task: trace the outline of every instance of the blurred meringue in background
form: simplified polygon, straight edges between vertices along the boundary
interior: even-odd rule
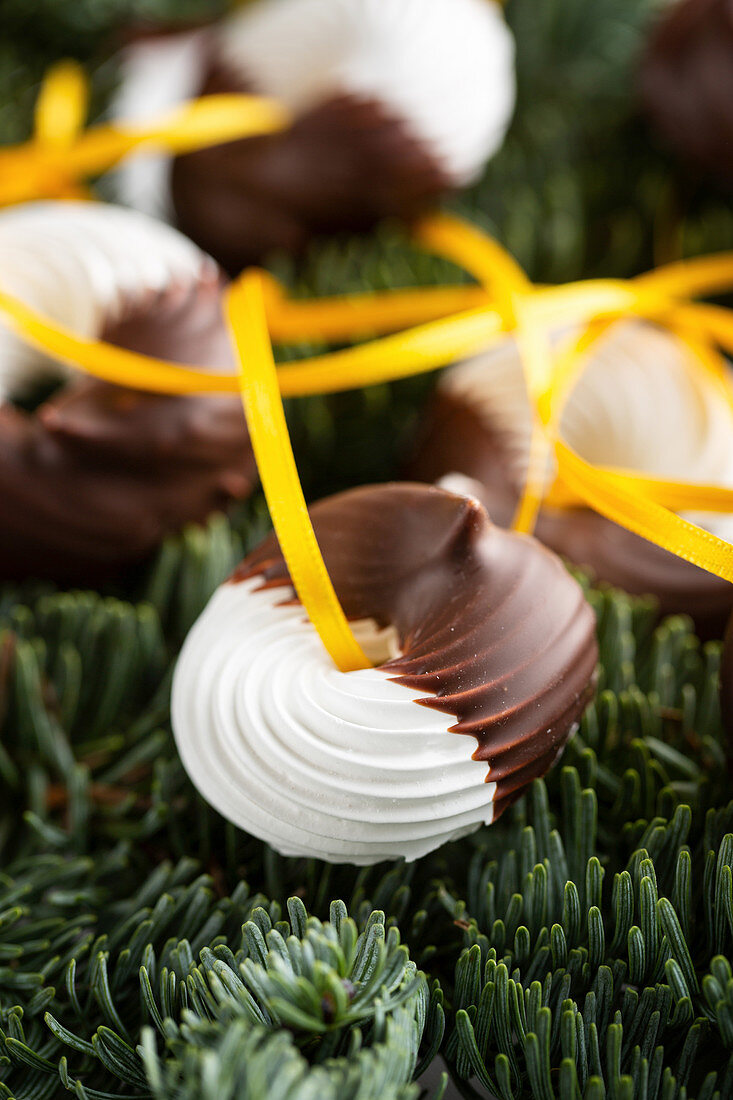
[[[601,467],[634,471],[656,477],[733,487],[733,421],[730,405],[716,383],[690,370],[691,350],[674,335],[646,322],[623,321],[613,325],[595,347],[564,408],[560,424],[562,438],[586,461]],[[530,463],[531,408],[516,340],[508,338],[497,347],[454,366],[442,375],[419,437],[407,475],[475,495],[499,526],[511,524]],[[549,497],[539,515],[535,533],[542,542],[603,580],[636,595],[654,594],[664,614],[687,613],[694,619],[699,633],[718,636],[733,605],[733,589],[728,582],[664,550],[584,506],[559,507]],[[722,538],[733,542],[733,520],[730,515],[696,512],[686,517]],[[548,465],[547,490],[556,474],[554,461]]]
[[[176,221],[185,232],[233,271],[277,248],[298,252],[315,233],[366,229],[384,217],[412,218],[445,193],[472,183],[501,145],[515,105],[514,41],[496,0],[261,0],[256,0],[207,28],[139,39],[126,49],[122,59],[122,80],[113,110],[116,118],[140,121],[198,94],[247,91],[277,98],[293,112],[294,125],[282,134],[251,138],[178,158],[139,158],[128,163],[117,173],[118,197],[128,205]]]

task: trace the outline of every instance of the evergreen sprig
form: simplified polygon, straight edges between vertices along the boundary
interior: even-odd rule
[[[407,1010],[401,1009],[385,1020],[378,1046],[355,1050],[350,1059],[336,1059],[324,1066],[311,1067],[298,1051],[287,1032],[272,1033],[258,1027],[248,1027],[242,1020],[234,1020],[224,1032],[208,1022],[197,1020],[186,1027],[184,1039],[171,1042],[176,1054],[163,1062],[151,1044],[152,1031],[144,1031],[142,1055],[155,1099],[199,1100],[202,1095],[216,1096],[218,1100],[260,1100],[263,1096],[275,1100],[416,1100],[420,1091],[416,1084],[401,1084],[394,1080],[394,1067],[403,1061],[413,1039],[414,1023]]]
[[[285,921],[276,902],[264,905],[241,883],[231,898],[216,900],[211,881],[201,876],[191,882],[169,883],[151,906],[131,911],[118,925],[66,961],[62,993],[43,987],[28,1007],[33,1029],[26,1035],[20,1006],[2,1011],[5,1046],[11,1069],[25,1070],[23,1096],[30,1100],[51,1094],[49,1080],[88,1098],[117,1091],[121,1082],[130,1095],[146,1095],[180,1079],[189,1090],[213,1071],[246,1090],[248,1077],[268,1073],[282,1096],[299,1080],[307,1090],[377,1100],[388,1083],[399,1100],[417,1095],[408,1085],[421,1066],[418,1061],[421,1045],[426,1065],[440,1046],[444,1023],[441,992],[416,968],[395,927],[387,928],[383,912],[372,912],[360,932],[343,903],[333,902],[328,923],[309,916],[300,898],[289,898]],[[211,1052],[230,1048],[232,1031],[243,1038],[232,1063],[220,1064]],[[266,1051],[282,1050],[286,1065],[267,1065]],[[280,1032],[281,1040],[271,1048],[261,1034],[265,1029]],[[48,1005],[45,1036],[34,1018]],[[249,1067],[247,1051],[262,1050],[262,1060]],[[232,931],[237,922],[249,916],[237,934]]]
[[[465,930],[466,945],[457,963],[454,992],[454,1026],[446,1049],[461,1079],[473,1078],[506,1100],[610,1096],[646,1100],[679,1096],[726,1097],[733,1087],[733,1048],[729,1029],[730,965],[726,956],[733,950],[732,835],[733,803],[695,822],[689,806],[679,805],[670,820],[651,820],[622,870],[599,852],[596,830],[597,810],[594,791],[581,789],[577,770],[564,768],[561,777],[563,792],[560,827],[554,829],[545,784],[534,784],[527,821],[507,859],[487,862],[477,853],[470,872],[468,901],[454,909]]]

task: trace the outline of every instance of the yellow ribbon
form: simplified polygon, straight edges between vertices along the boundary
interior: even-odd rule
[[[228,319],[239,362],[239,381],[251,442],[274,527],[297,595],[334,663],[343,672],[369,667],[369,662],[355,638],[333,589],[307,510],[287,429],[267,325],[261,275],[253,270],[244,274],[228,291],[226,305]]]
[[[431,370],[483,350],[510,335],[518,341],[534,415],[535,448],[543,463],[529,480],[515,525],[528,529],[541,500],[564,507],[585,504],[650,541],[711,572],[733,582],[733,546],[675,514],[676,509],[733,512],[733,489],[656,478],[624,470],[609,470],[589,464],[560,438],[559,425],[564,404],[597,342],[617,319],[636,316],[669,328],[688,348],[690,369],[716,388],[733,413],[733,397],[726,364],[717,348],[733,351],[733,313],[720,307],[691,302],[687,295],[716,293],[733,288],[733,254],[672,265],[633,280],[595,280],[558,287],[533,287],[509,255],[477,230],[447,216],[435,216],[418,226],[415,237],[424,246],[461,263],[482,285],[397,291],[312,301],[290,301],[276,281],[263,273],[246,273],[228,292],[227,311],[240,363],[239,375],[169,363],[78,337],[9,296],[0,292],[0,314],[18,333],[45,352],[113,383],[165,393],[242,392],[254,449],[278,538],[300,600],[337,666],[345,671],[368,664],[336,599],[312,529],[298,479],[281,404],[281,396],[325,393],[401,378]],[[270,341],[341,340],[371,332],[376,338],[356,346],[275,367]],[[553,454],[557,473],[554,486],[545,485],[545,458]],[[568,327],[576,333],[552,350],[551,335]]]
[[[88,83],[81,67],[69,60],[52,67],[43,82],[36,107],[34,137],[26,143],[0,149],[0,206],[43,198],[65,198],[90,197],[82,182],[110,169],[130,153],[140,149],[163,151],[175,155],[257,134],[268,133],[286,128],[290,122],[288,112],[275,100],[247,95],[212,95],[193,100],[142,125],[129,123],[103,124],[83,130],[88,104]]]
[[[539,416],[539,403],[551,384],[553,361],[549,335],[544,327],[532,321],[526,314],[526,305],[532,294],[532,284],[515,260],[491,238],[456,218],[445,215],[427,220],[417,229],[417,242],[466,268],[488,290],[493,289],[505,331],[515,331],[531,403],[533,422],[525,483],[513,521],[513,526],[517,531],[530,532],[534,527],[545,491],[546,470],[550,451],[550,443]]]

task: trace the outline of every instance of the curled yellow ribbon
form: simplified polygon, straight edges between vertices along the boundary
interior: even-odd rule
[[[118,123],[97,125],[83,131],[88,105],[88,83],[81,67],[71,61],[64,61],[53,67],[44,79],[36,106],[34,137],[26,143],[0,149],[0,206],[43,198],[89,197],[83,182],[112,168],[132,152],[146,149],[166,152],[173,155],[254,135],[282,130],[290,124],[289,114],[279,103],[271,99],[247,95],[212,95],[193,100],[142,125]]]
[[[730,407],[733,428],[733,396],[727,365],[718,348],[733,352],[733,313],[718,306],[694,303],[688,296],[733,289],[733,254],[710,257],[670,266],[629,281],[596,280],[556,287],[534,287],[505,251],[474,228],[447,216],[435,216],[417,227],[417,242],[464,265],[482,285],[396,291],[312,301],[291,301],[270,275],[247,273],[229,291],[226,307],[240,362],[239,375],[188,367],[136,354],[98,341],[81,339],[2,292],[0,314],[18,333],[44,351],[113,383],[165,393],[241,392],[256,456],[278,537],[299,597],[337,667],[346,670],[367,664],[338,603],[317,546],[298,479],[281,404],[281,396],[325,393],[401,378],[431,370],[487,348],[510,335],[517,339],[534,414],[534,437],[542,469],[530,477],[515,525],[528,530],[543,499],[563,506],[586,505],[646,539],[733,583],[733,546],[675,514],[679,510],[733,512],[733,490],[720,486],[685,483],[590,465],[560,437],[559,426],[563,407],[596,343],[613,322],[633,315],[669,328],[688,348],[690,369],[715,387]],[[375,338],[356,346],[275,367],[270,341],[341,340],[371,332]],[[545,485],[545,457],[555,456],[555,485]],[[550,336],[569,327],[574,333],[553,350]]]
[[[238,357],[241,394],[253,449],[272,520],[296,593],[328,652],[339,669],[344,672],[370,666],[369,662],[355,638],[338,600],[321,554],[307,510],[287,429],[267,325],[261,274],[251,270],[234,283],[227,293],[227,315]]]

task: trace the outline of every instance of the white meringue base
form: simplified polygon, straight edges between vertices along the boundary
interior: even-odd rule
[[[150,119],[164,114],[196,96],[203,82],[207,58],[208,33],[198,30],[177,33],[145,39],[125,48],[120,55],[120,84],[112,103],[112,116],[124,123],[144,124]],[[144,154],[125,159],[110,175],[113,191],[123,203],[151,216],[172,221],[174,215],[170,191],[171,158],[167,155],[146,150]]]
[[[514,40],[496,0],[258,0],[233,13],[217,33],[222,60],[235,72],[246,74],[260,93],[277,97],[298,114],[335,94],[347,93],[379,100],[406,122],[411,133],[428,147],[456,186],[470,183],[501,144],[513,112],[515,97]]]
[[[81,337],[99,338],[106,324],[118,320],[125,308],[174,284],[191,285],[207,273],[213,280],[218,269],[210,258],[177,230],[134,211],[98,202],[40,202],[14,206],[0,212],[0,288]],[[67,365],[49,358],[0,321],[0,401],[27,395],[38,381],[68,378],[73,372]]]
[[[614,325],[595,348],[564,409],[561,420],[561,435],[588,463],[634,470],[658,477],[733,487],[733,414],[714,384],[689,368],[690,352],[676,336],[649,323],[627,320]],[[471,407],[491,431],[501,434],[517,486],[523,484],[529,459],[531,414],[529,401],[516,342],[509,337],[497,347],[451,368],[440,379],[443,392]],[[725,539],[733,542],[733,515],[686,513],[686,517]],[[553,464],[548,469],[548,483],[555,477]]]
[[[258,93],[279,99],[298,116],[334,95],[350,94],[379,100],[403,121],[414,138],[424,143],[455,187],[472,183],[502,144],[514,110],[516,94],[514,41],[497,0],[263,0],[245,5],[206,30],[143,40],[121,53],[121,87],[112,105],[113,118],[141,123],[194,95],[200,86],[211,55]],[[169,158],[147,154],[130,158],[114,173],[116,192],[122,202],[158,216],[171,216]]]
[[[267,842],[282,854],[364,865],[395,858],[413,860],[492,821],[496,783],[487,782],[487,764],[470,758],[477,745],[472,737],[451,732],[452,716],[419,704],[417,693],[399,684],[378,667],[344,674],[335,668],[299,604],[284,604],[293,594],[289,587],[262,589],[261,578],[221,585],[186,639],[175,673],[171,698],[174,735],[185,767],[203,797],[237,826]]]

